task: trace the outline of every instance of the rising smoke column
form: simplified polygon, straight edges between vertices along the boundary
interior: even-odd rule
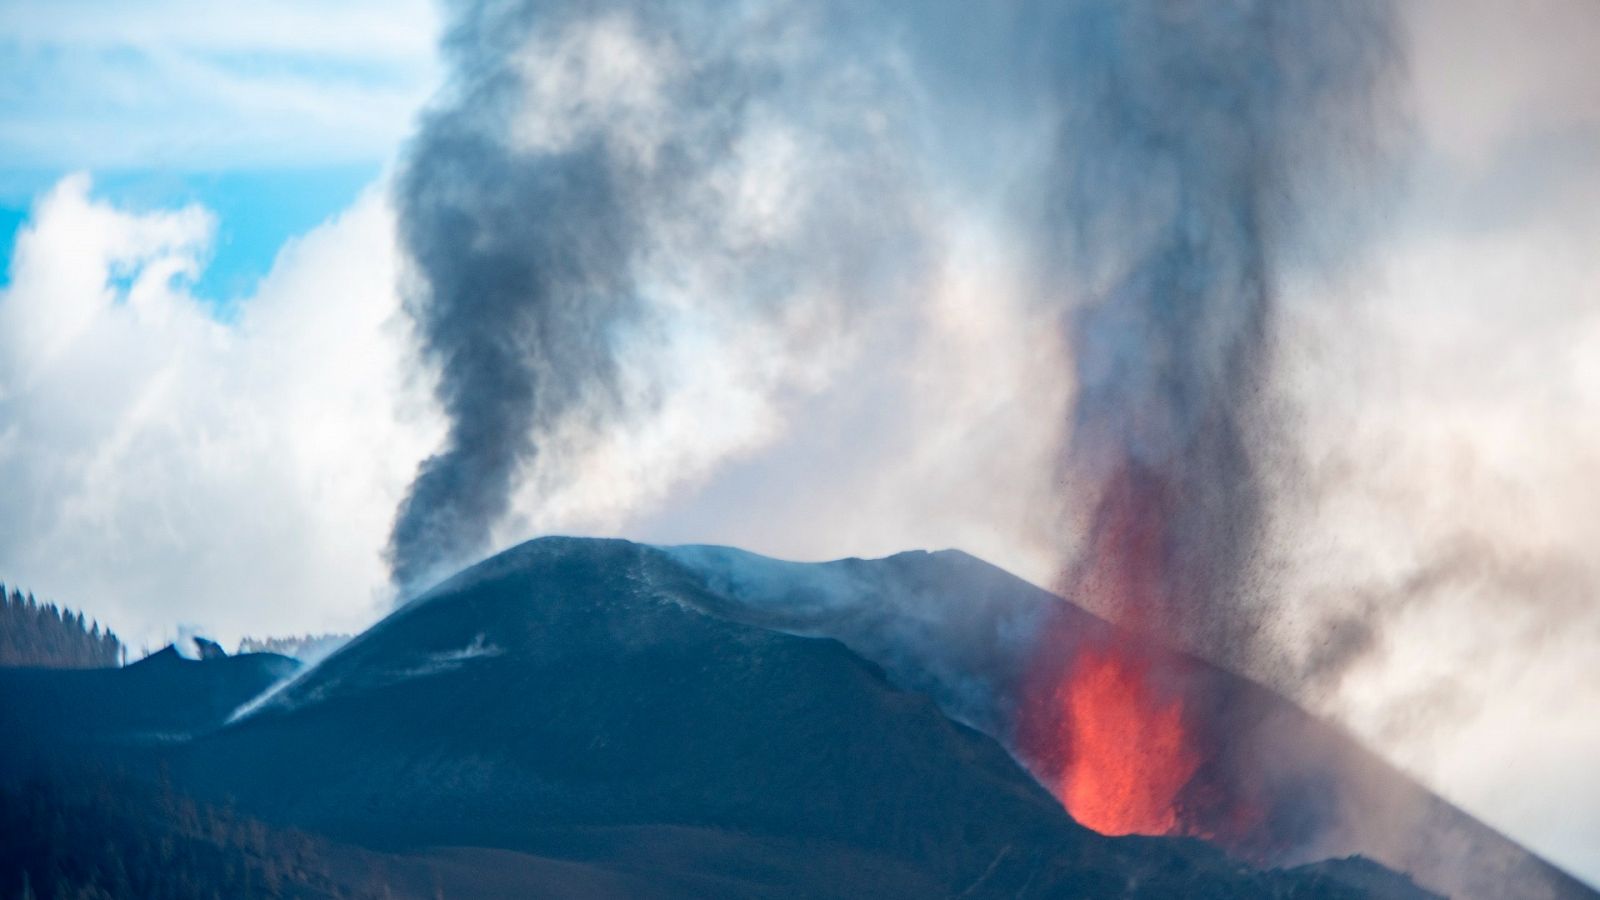
[[[1240,614],[1261,528],[1274,423],[1263,393],[1271,355],[1278,276],[1307,216],[1341,207],[1373,137],[1395,61],[1394,13],[1383,0],[1290,3],[1082,2],[1071,20],[1071,42],[1060,77],[1066,113],[1056,178],[1059,248],[1070,278],[1088,294],[1069,322],[1078,393],[1067,457],[1073,487],[1092,502],[1087,551],[1069,580],[1137,623],[1225,656],[1248,650],[1250,619]]]
[[[439,367],[438,397],[450,423],[444,448],[424,462],[397,515],[388,550],[394,583],[405,594],[486,548],[492,527],[506,512],[516,471],[536,453],[535,425],[553,419],[585,392],[604,388],[615,375],[606,330],[612,322],[638,312],[628,255],[639,225],[625,202],[623,181],[637,174],[618,164],[605,135],[586,135],[545,152],[518,147],[510,128],[524,89],[515,54],[529,27],[526,17],[471,6],[461,14],[445,46],[458,74],[452,99],[429,114],[411,148],[398,189],[401,239],[418,275],[406,305],[418,327],[423,355]]]
[[[1126,627],[1114,637],[1078,647],[1069,665],[1052,664],[1047,690],[1051,722],[1026,739],[1048,762],[1068,807],[1089,825],[1114,832],[1204,832],[1178,808],[1208,756],[1168,663],[1144,647],[1151,634],[1248,671],[1262,650],[1259,550],[1271,484],[1275,421],[1267,393],[1280,271],[1302,244],[1304,221],[1340,207],[1372,144],[1395,63],[1393,13],[1381,0],[1120,3],[1087,0],[1072,5],[1050,31],[1064,40],[1051,65],[1062,109],[1058,162],[1049,174],[1053,207],[1044,229],[1053,272],[1082,296],[1067,317],[1077,393],[1064,469],[1085,537],[1064,574],[1064,593]]]
[[[850,12],[787,3],[495,1],[454,3],[445,48],[453,82],[410,146],[398,187],[400,236],[414,273],[405,304],[417,327],[422,355],[438,371],[437,395],[449,425],[443,448],[423,463],[398,512],[388,548],[393,584],[406,596],[486,551],[518,485],[540,466],[551,432],[577,416],[600,430],[638,412],[639,397],[624,397],[624,372],[648,365],[626,354],[660,341],[638,336],[661,327],[662,310],[699,307],[718,323],[804,318],[807,310],[867,305],[911,286],[904,274],[918,239],[891,154],[897,135],[886,65],[843,40],[869,21]]]

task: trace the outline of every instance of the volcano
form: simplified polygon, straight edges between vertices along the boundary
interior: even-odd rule
[[[1318,809],[1294,839],[1205,841],[1189,835],[1112,837],[1075,821],[1060,801],[1061,761],[1028,748],[1036,702],[1023,690],[1037,674],[1039,642],[1103,635],[1110,626],[1051,595],[957,551],[799,565],[714,547],[659,548],[619,541],[545,538],[509,550],[455,576],[401,608],[311,669],[268,654],[192,661],[164,653],[118,671],[0,673],[0,716],[13,739],[0,754],[8,784],[41,759],[109,767],[319,840],[327,877],[298,896],[334,896],[376,883],[390,896],[1425,897],[1449,875],[1475,885],[1462,895],[1594,897],[1593,893],[1364,755],[1349,741],[1262,688],[1194,662],[1196,677],[1173,688],[1243,701],[1250,712],[1231,721],[1265,749],[1275,734],[1299,738],[1279,767],[1332,787],[1293,795],[1285,774],[1260,781],[1261,830],[1278,832],[1295,796]],[[1418,798],[1424,810],[1398,827],[1435,830],[1434,846],[1470,847],[1499,870],[1474,869],[1471,858],[1396,854],[1394,835],[1354,811],[1372,789]],[[1194,773],[1241,770],[1241,758],[1197,758]],[[1357,852],[1415,874],[1424,887],[1370,860],[1343,858]]]

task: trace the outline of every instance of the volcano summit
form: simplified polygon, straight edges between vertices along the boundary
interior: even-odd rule
[[[8,815],[26,794],[23,772],[54,772],[57,781],[116,777],[248,817],[268,834],[310,834],[297,895],[548,896],[1430,897],[1434,889],[1468,897],[1592,897],[1596,895],[1360,752],[1351,741],[1261,688],[1192,660],[1183,689],[1229,698],[1215,707],[1253,757],[1230,757],[1225,744],[1198,761],[1196,772],[1261,763],[1260,817],[1213,843],[1183,827],[1158,836],[1106,837],[1076,823],[1049,790],[1077,760],[1043,754],[1025,739],[1036,704],[1023,693],[1039,667],[1014,651],[1109,625],[975,558],[952,551],[816,564],[785,563],[721,547],[660,548],[610,540],[550,538],[529,542],[461,572],[395,612],[318,665],[281,677],[289,663],[268,655],[185,661],[168,651],[121,670],[87,672],[6,671],[0,681],[0,716],[7,724]],[[1415,802],[1412,819],[1382,821],[1362,803],[1378,796]],[[1308,804],[1299,830],[1283,828],[1296,802]],[[1426,855],[1464,848],[1471,856]]]

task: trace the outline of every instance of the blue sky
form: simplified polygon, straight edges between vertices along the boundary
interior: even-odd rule
[[[309,230],[352,204],[362,190],[381,175],[381,164],[376,161],[338,165],[213,171],[155,170],[94,171],[94,198],[131,211],[151,211],[193,204],[204,206],[216,215],[217,227],[209,259],[193,289],[194,295],[213,304],[219,315],[227,315],[241,298],[248,296],[267,272],[286,240]],[[0,243],[4,248],[5,269],[0,284],[9,283],[11,257],[17,230],[25,223],[34,199],[71,170],[3,171],[7,191],[0,199]]]
[[[297,1],[267,4],[162,0],[132,4],[90,0],[15,0],[0,7],[0,262],[8,280],[15,235],[36,199],[67,173],[90,172],[96,198],[137,212],[197,203],[216,214],[217,228],[209,260],[193,292],[225,312],[266,273],[282,244],[348,206],[388,165],[438,78],[432,51],[437,29],[434,7],[423,0],[384,3],[356,0],[331,6]]]

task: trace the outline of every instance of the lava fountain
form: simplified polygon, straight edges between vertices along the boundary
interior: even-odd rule
[[[1048,653],[1034,679],[1033,711],[1025,718],[1023,741],[1042,778],[1077,821],[1103,834],[1197,834],[1205,830],[1185,815],[1185,800],[1206,760],[1201,733],[1187,704],[1184,659],[1149,638],[1166,584],[1165,492],[1159,479],[1124,468],[1104,492],[1085,562],[1068,579],[1067,595],[1094,609],[1114,614],[1118,624],[1095,633],[1047,637],[1045,644],[1056,651],[1068,644],[1071,653]]]
[[[1086,514],[1083,547],[1070,558],[1060,594],[1111,622],[1049,628],[1036,647],[1015,733],[1021,752],[1077,820],[1108,833],[1212,835],[1231,847],[1281,829],[1252,826],[1262,761],[1240,733],[1253,716],[1244,689],[1180,649],[1202,654],[1217,665],[1247,671],[1262,652],[1263,556],[1272,492],[1280,486],[1278,438],[1286,424],[1272,390],[1281,276],[1320,245],[1312,219],[1343,220],[1338,199],[1363,183],[1368,155],[1380,149],[1398,57],[1394,3],[1384,0],[1291,4],[1252,0],[1226,4],[1090,2],[1047,4],[1061,14],[1045,57],[1058,129],[1038,236],[1045,284],[1060,286],[1075,391],[1061,466],[1071,514]]]
[[[1167,643],[1183,590],[1202,590],[1182,560],[1184,537],[1173,530],[1180,518],[1172,482],[1153,470],[1128,463],[1105,483],[1091,525],[1090,540],[1076,567],[1065,576],[1063,595],[1109,618],[1109,622],[1083,616],[1076,608],[1039,634],[1017,732],[1018,745],[1034,772],[1079,823],[1106,835],[1183,835],[1212,839],[1247,857],[1269,851],[1278,837],[1261,827],[1272,814],[1274,787],[1265,781],[1245,735],[1258,711],[1255,696],[1239,687],[1242,681]]]
[[[1063,705],[1060,737],[1069,749],[1067,765],[1055,791],[1075,820],[1101,833],[1114,835],[1137,834],[1162,835],[1182,832],[1178,798],[1200,766],[1200,756],[1192,745],[1180,699],[1162,696],[1155,685],[1150,660],[1111,644],[1080,648],[1057,700]]]

